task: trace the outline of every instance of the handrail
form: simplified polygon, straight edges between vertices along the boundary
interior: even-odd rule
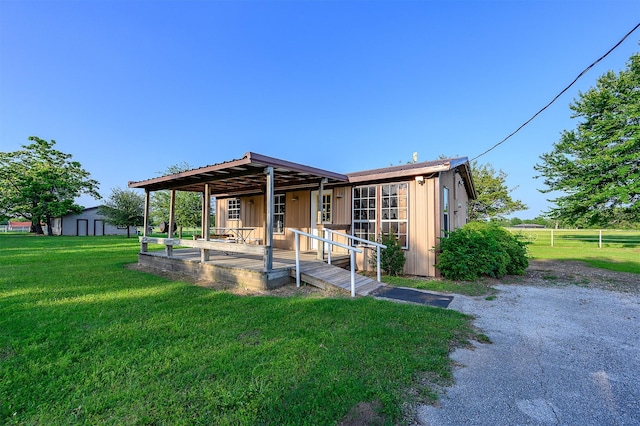
[[[300,287],[300,249],[299,236],[302,235],[329,244],[329,253],[331,250],[331,246],[334,245],[346,249],[350,251],[351,284],[351,296],[356,297],[355,286],[355,253],[363,253],[362,249],[336,242],[295,229],[290,229],[295,235],[296,268],[296,283],[297,287]]]
[[[264,255],[265,251],[265,246],[261,245],[239,244],[233,244],[219,240],[193,240],[173,238],[161,238],[140,236],[139,241],[144,244],[147,243],[159,244],[171,247],[176,246],[180,246],[194,248],[212,250],[218,250],[226,252],[260,255]]]
[[[339,236],[345,237],[349,239],[365,243],[370,246],[375,246],[377,250],[377,254],[376,258],[377,262],[377,281],[380,282],[381,280],[380,265],[380,248],[387,248],[386,245],[368,240],[358,237],[353,236],[348,234],[341,233],[327,228],[323,228],[324,232],[329,234],[329,240],[332,241],[333,234],[337,234]],[[331,251],[329,248],[328,255],[328,263],[331,264]]]

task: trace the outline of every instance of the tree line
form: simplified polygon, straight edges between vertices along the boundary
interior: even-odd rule
[[[560,195],[548,200],[554,204],[543,216],[535,219],[547,224],[561,224],[566,227],[601,227],[636,228],[640,226],[640,54],[633,54],[629,60],[626,68],[617,74],[611,70],[597,79],[596,86],[583,93],[570,106],[572,117],[579,120],[575,129],[563,131],[551,152],[543,154],[534,168],[545,185],[540,192]],[[29,144],[14,152],[0,152],[0,222],[9,218],[23,218],[32,222],[32,232],[43,234],[42,224],[46,224],[50,235],[52,231],[52,219],[84,210],[74,200],[86,193],[99,201],[99,184],[72,156],[55,149],[55,140],[47,141],[31,135]],[[475,161],[470,165],[478,199],[470,201],[470,220],[508,221],[505,216],[527,208],[524,203],[511,197],[513,189],[506,185],[507,174],[489,164],[479,164]],[[138,226],[142,224],[144,196],[132,190],[115,188],[100,209],[109,223],[121,226]],[[176,222],[184,226],[200,226],[201,198],[199,194],[178,192],[176,196]],[[163,223],[169,204],[169,193],[164,190],[153,194],[150,210],[152,223]],[[191,168],[186,162],[168,167],[165,174],[177,173]]]

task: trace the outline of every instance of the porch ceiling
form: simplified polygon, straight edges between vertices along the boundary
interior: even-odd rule
[[[129,188],[140,188],[152,191],[171,189],[194,192],[204,192],[205,184],[210,184],[211,194],[218,197],[242,195],[246,194],[263,193],[266,185],[266,176],[264,172],[266,167],[274,167],[274,186],[276,190],[309,188],[318,186],[320,181],[326,178],[326,186],[348,182],[348,177],[344,175],[262,155],[251,152],[247,152],[242,158],[199,168],[171,175],[128,183]]]

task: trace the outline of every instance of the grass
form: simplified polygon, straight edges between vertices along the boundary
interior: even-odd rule
[[[410,398],[431,397],[433,392],[420,386],[420,378],[429,375],[447,380],[451,377],[450,348],[475,338],[468,317],[455,311],[381,301],[370,298],[348,298],[237,296],[127,269],[124,265],[136,262],[137,240],[120,237],[38,237],[23,235],[0,235],[0,423],[5,424],[335,424],[360,402],[375,402],[387,424],[401,421],[403,403]]]
[[[626,272],[640,274],[640,231],[632,231],[608,230],[602,231],[602,248],[599,248],[600,235],[598,230],[554,230],[554,247],[551,246],[551,229],[510,229],[515,233],[520,235],[529,242],[527,249],[531,259],[563,260],[582,261],[594,267],[620,272]],[[474,296],[483,296],[488,295],[487,300],[492,300],[496,291],[483,281],[471,282],[455,282],[443,279],[434,279],[402,276],[398,277],[383,276],[382,281],[390,285]],[[558,280],[556,275],[547,275],[542,278],[549,281]]]
[[[382,282],[399,287],[405,287],[449,293],[461,294],[471,296],[481,296],[495,293],[495,290],[486,283],[481,281],[475,282],[456,282],[443,279],[434,279],[417,277],[397,276],[385,276],[381,276]]]
[[[551,246],[551,229],[527,230],[511,230],[515,233],[522,235],[525,239],[529,240],[528,251],[532,259],[548,259],[582,261],[594,267],[620,272],[627,272],[640,274],[640,231],[628,230],[602,230],[602,248],[599,248],[599,230],[553,230],[553,246]]]

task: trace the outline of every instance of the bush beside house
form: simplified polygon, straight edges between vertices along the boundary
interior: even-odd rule
[[[472,222],[457,230],[449,233],[446,238],[441,238],[438,259],[436,266],[445,278],[456,280],[475,280],[483,276],[498,278],[508,275],[522,275],[528,265],[526,243],[500,226],[491,223],[479,222]]]

